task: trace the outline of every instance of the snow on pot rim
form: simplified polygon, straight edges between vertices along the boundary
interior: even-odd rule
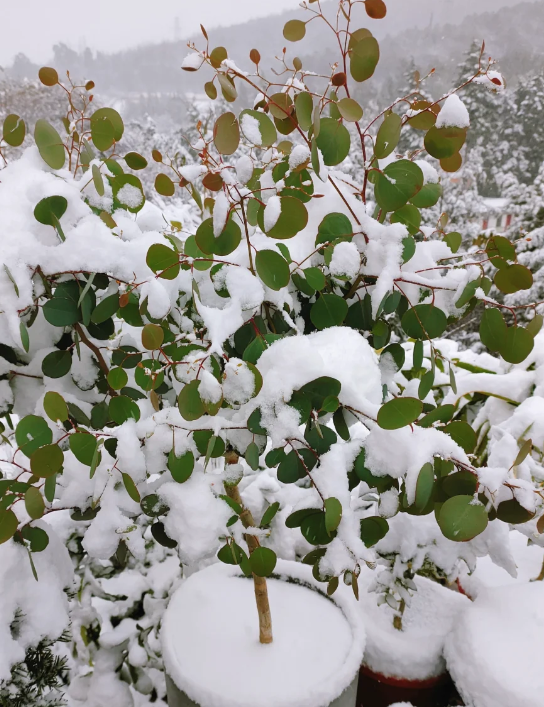
[[[418,587],[404,613],[401,630],[396,629],[393,624],[395,613],[387,603],[378,607],[376,594],[366,590],[373,578],[373,571],[363,571],[360,577],[360,610],[363,615],[367,636],[364,664],[370,671],[383,677],[412,682],[428,681],[446,674],[446,664],[443,654],[445,641],[459,615],[470,605],[470,601],[464,596],[424,577],[416,576],[414,580]]]
[[[445,654],[449,670],[463,699],[471,707],[511,707],[516,704],[525,707],[541,707],[544,693],[544,674],[541,663],[541,646],[544,629],[544,584],[540,582],[529,583],[482,590],[477,598],[459,618],[446,642]]]
[[[310,567],[300,563],[278,560],[274,576],[268,582],[274,641],[268,645],[259,644],[253,582],[243,576],[238,566],[215,563],[185,579],[172,598],[163,620],[161,637],[166,671],[177,686],[202,707],[298,707],[326,707],[351,684],[360,667],[365,645],[365,633],[362,614],[355,607],[347,588],[342,587],[329,599],[323,592],[323,585],[313,578]]]

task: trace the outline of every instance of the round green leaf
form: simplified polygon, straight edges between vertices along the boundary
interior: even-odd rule
[[[176,547],[178,543],[167,535],[163,523],[159,521],[155,523],[151,526],[151,532],[155,540],[161,545],[168,548],[172,549]]]
[[[97,117],[94,114],[91,119],[91,136],[94,146],[101,152],[105,152],[111,148],[115,141],[114,134],[115,134],[114,127],[108,118],[104,115]]]
[[[331,542],[336,535],[336,531],[334,531],[329,534],[327,531],[325,519],[325,513],[321,512],[305,516],[300,526],[303,537],[312,545],[325,545]]]
[[[410,199],[410,203],[419,208],[429,208],[437,204],[443,193],[443,189],[441,185],[437,183],[427,183],[429,184],[424,184],[420,191]]]
[[[230,155],[234,153],[238,147],[240,140],[240,131],[238,122],[235,115],[231,112],[227,112],[218,118],[214,126],[214,141],[216,148],[220,154],[226,155]]]
[[[486,247],[486,252],[491,259],[496,258],[502,258],[508,260],[516,260],[516,251],[514,246],[509,239],[503,236],[497,236],[495,235],[490,237]]]
[[[420,304],[407,310],[402,318],[402,326],[406,334],[410,337],[416,339],[424,339],[428,338],[433,339],[442,336],[447,327],[447,318],[444,312],[440,309],[430,304]]]
[[[499,352],[503,359],[509,363],[516,364],[523,362],[529,355],[532,351],[534,346],[534,339],[527,329],[518,326],[508,327],[505,337],[499,348]]]
[[[175,455],[174,450],[171,450],[168,456],[168,461],[167,466],[175,482],[182,483],[186,482],[190,477],[194,468],[195,461],[193,452],[189,450],[180,456],[179,457]]]
[[[106,107],[98,109],[94,112],[91,118],[91,132],[93,121],[99,121],[105,118],[110,122],[113,127],[113,137],[116,142],[120,141],[124,132],[124,126],[123,121],[119,113],[111,108]]]
[[[456,253],[461,245],[462,241],[462,235],[457,232],[450,232],[445,236],[445,240],[448,246],[451,249],[452,253]],[[424,186],[429,186],[428,184]]]
[[[397,146],[400,138],[402,124],[402,120],[400,116],[394,113],[390,113],[384,120],[379,129],[376,139],[374,151],[375,156],[379,159],[383,159],[391,154]]]
[[[231,217],[227,221],[220,235],[216,238],[214,235],[212,218],[207,219],[200,224],[195,237],[198,248],[202,251],[203,255],[209,255],[213,254],[221,256],[226,256],[233,252],[238,246],[241,240],[241,230],[237,222]]]
[[[169,176],[163,173],[160,173],[156,176],[154,185],[156,190],[160,195],[170,197],[174,195],[175,191],[175,186],[173,182]]]
[[[324,163],[328,166],[334,166],[339,164],[344,161],[348,154],[350,149],[350,134],[346,127],[340,122],[332,118],[322,118],[320,122],[320,130],[316,140],[317,145],[323,156]]]
[[[399,429],[413,423],[417,420],[423,409],[423,403],[419,399],[408,397],[399,397],[385,403],[379,410],[377,420],[378,424],[382,429],[391,430]]]
[[[461,542],[468,541],[480,534],[485,530],[488,524],[488,515],[483,505],[474,499],[474,497],[466,495],[460,495],[449,499],[442,505],[437,516],[437,522],[444,536],[452,541]]]
[[[338,529],[342,516],[342,506],[340,502],[337,498],[331,497],[325,500],[325,524],[327,532],[330,534]]]
[[[419,231],[421,223],[421,215],[418,209],[411,204],[406,204],[392,214],[390,218],[392,224],[398,222],[405,224],[408,230],[411,235],[415,235]]]
[[[479,332],[481,341],[490,351],[494,352],[499,351],[504,344],[507,332],[507,326],[503,316],[498,308],[486,308],[482,316]]]
[[[290,270],[287,262],[278,252],[271,250],[260,250],[255,257],[255,264],[257,272],[260,278],[265,285],[270,288],[277,291],[288,285],[290,278]]]
[[[30,457],[30,466],[33,475],[42,478],[49,478],[60,471],[63,465],[64,459],[64,454],[57,444],[48,444],[35,450]]]
[[[164,341],[164,330],[159,325],[153,324],[146,324],[142,331],[142,344],[146,350],[156,350],[160,348]]]
[[[40,119],[35,124],[34,138],[40,154],[47,165],[53,169],[62,169],[65,163],[65,148],[61,138],[57,131],[46,120]]]
[[[276,567],[277,557],[274,551],[266,547],[257,547],[251,554],[249,560],[250,560],[251,570],[256,576],[263,577],[267,577],[271,575]]]
[[[160,273],[159,277],[169,280],[175,279],[179,273],[179,256],[174,250],[163,244],[153,244],[148,251],[146,259],[147,264],[153,272]]]
[[[54,296],[52,299],[47,301],[43,307],[43,313],[46,320],[54,326],[61,327],[69,326],[75,324],[80,320],[81,316],[76,301],[62,297]]]
[[[35,520],[41,518],[43,515],[45,510],[45,506],[43,498],[40,492],[37,488],[32,486],[25,493],[24,499],[26,510],[31,519]]]
[[[303,270],[307,282],[311,288],[317,291],[320,291],[325,288],[326,284],[326,279],[323,273],[320,268],[316,267],[310,267]]]
[[[510,500],[501,502],[497,508],[497,518],[504,522],[512,524],[521,524],[527,522],[535,516],[535,511],[530,511],[525,508],[514,498],[510,499]]]
[[[297,119],[300,126],[304,131],[308,131],[313,123],[313,96],[308,92],[299,92],[295,98],[295,107]]]
[[[283,35],[286,40],[293,42],[297,42],[304,38],[306,31],[306,23],[298,19],[294,19],[287,22],[284,27],[283,31]]]
[[[91,321],[95,324],[101,324],[115,315],[119,307],[119,293],[114,293],[100,301],[91,314]]]
[[[12,510],[0,510],[0,544],[4,543],[11,539],[17,530],[18,524],[18,518]]]
[[[77,432],[69,436],[69,446],[75,457],[84,465],[91,466],[98,442],[94,435],[83,432]]]
[[[205,408],[200,396],[198,389],[200,384],[200,380],[194,380],[183,387],[178,397],[178,406],[181,414],[184,419],[190,421],[197,420],[205,414]]]
[[[128,376],[124,369],[119,367],[111,369],[108,374],[107,379],[108,383],[113,390],[120,390],[126,386],[128,382]]]
[[[45,412],[51,420],[65,422],[68,418],[68,411],[65,400],[59,393],[52,391],[47,391],[44,397],[43,404]]]
[[[161,386],[164,380],[164,374],[163,367],[160,361],[156,360],[148,359],[143,361],[136,368],[134,376],[135,376],[135,381],[141,388],[147,392],[153,390],[155,390]]]
[[[56,226],[58,221],[63,216],[66,211],[68,203],[65,197],[61,196],[51,196],[43,199],[37,204],[34,210],[34,216],[37,221],[45,225]]]
[[[253,110],[246,109],[241,112],[239,118],[241,130],[248,141],[262,148],[267,148],[273,145],[277,139],[277,132],[273,123],[265,113]],[[258,133],[261,137],[255,142]]]
[[[289,94],[282,92],[273,94],[270,98],[269,105],[270,114],[277,120],[281,122],[285,121],[287,125],[294,129],[295,123],[290,118],[293,111],[293,102]],[[285,135],[292,131],[289,128]],[[281,133],[282,131],[276,122],[276,124]]]
[[[455,421],[448,424],[443,430],[447,434],[458,444],[462,447],[467,454],[472,453],[476,447],[477,441],[477,437],[476,433],[468,423],[463,421]]]
[[[363,109],[358,102],[351,98],[344,98],[339,101],[336,104],[341,117],[350,122],[358,122],[363,116]]]
[[[296,198],[289,196],[280,196],[281,213],[275,225],[266,233],[264,223],[264,209],[261,208],[258,213],[258,224],[262,231],[271,238],[281,240],[289,239],[305,228],[308,222],[308,213],[306,207],[302,201]]]
[[[374,73],[380,58],[380,50],[378,42],[372,35],[365,36],[355,43],[353,45],[351,49],[350,64],[350,71],[354,81],[361,82],[368,80]]]
[[[252,470],[257,471],[259,468],[259,457],[260,457],[258,445],[254,442],[251,442],[248,446],[245,452],[244,456],[248,465],[249,465]]]
[[[366,547],[372,547],[378,543],[387,533],[389,529],[389,525],[386,519],[376,516],[364,518],[360,521],[360,536]]]
[[[348,217],[341,213],[330,213],[325,216],[318,227],[318,232],[315,243],[316,246],[322,243],[331,242],[338,238],[350,238],[353,234],[353,227]]]
[[[460,151],[466,141],[467,129],[455,127],[444,127],[438,128],[434,125],[426,134],[424,142],[425,148],[429,154],[439,160],[450,158]]]
[[[33,415],[28,415],[20,420],[16,428],[15,437],[18,446],[27,457],[30,457],[36,450],[45,445],[49,445],[52,441],[53,436],[51,430],[43,418]]]
[[[513,264],[497,271],[494,278],[494,283],[497,288],[505,294],[511,294],[523,290],[530,289],[533,284],[533,276],[530,270],[526,267],[520,264]]]
[[[18,147],[23,143],[26,133],[26,127],[24,122],[17,114],[10,114],[4,119],[2,135],[5,142],[12,147]]]
[[[148,162],[143,156],[136,152],[128,152],[124,158],[129,168],[134,170],[138,170],[143,169],[147,166]]]
[[[322,294],[312,306],[310,312],[310,318],[312,322],[317,329],[322,330],[329,327],[341,325],[346,317],[348,310],[348,306],[345,300],[341,297],[335,294]]]
[[[49,538],[46,532],[40,528],[27,525],[22,528],[21,532],[25,540],[27,540],[30,544],[30,551],[33,553],[41,552],[46,549],[49,543]]]
[[[49,353],[45,356],[42,362],[42,371],[44,375],[50,378],[60,378],[66,375],[70,371],[72,360],[71,352],[67,350],[60,350]]]
[[[110,417],[116,424],[120,425],[129,419],[133,419],[137,421],[140,419],[140,411],[137,404],[127,396],[115,396],[110,400],[109,407],[109,413]]]
[[[139,503],[141,499],[140,494],[132,477],[128,474],[123,472],[122,477],[123,483],[127,492],[129,496],[134,502]]]
[[[396,211],[406,204],[409,200],[419,192],[423,185],[424,178],[420,167],[409,160],[402,159],[391,163],[381,172],[374,173],[376,177],[375,190],[375,197],[378,204],[383,211]]]
[[[416,492],[414,504],[414,507],[417,512],[421,512],[426,508],[430,501],[432,496],[434,485],[434,469],[432,463],[426,463],[420,470],[416,486]]]
[[[156,494],[150,494],[141,499],[140,506],[144,514],[150,517],[157,517],[163,515],[168,512],[169,508],[162,502]]]

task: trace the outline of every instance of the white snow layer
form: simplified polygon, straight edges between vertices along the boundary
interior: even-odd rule
[[[368,586],[375,573],[367,570],[360,575],[360,608],[367,634],[367,642],[363,663],[374,672],[390,677],[409,680],[424,680],[444,674],[446,667],[443,653],[445,640],[459,616],[470,603],[466,597],[425,578],[416,575],[415,581],[417,588],[405,610],[402,621],[403,630],[397,630],[393,625],[394,611],[386,604],[378,607],[375,594],[367,592]]]
[[[185,580],[172,599],[166,613],[162,631],[163,654],[168,674],[191,699],[208,707],[325,707],[348,687],[358,672],[364,650],[365,636],[362,619],[345,587],[341,587],[330,601],[321,593],[323,586],[315,581],[308,566],[279,560],[275,573],[306,583],[309,587],[274,579],[268,581],[274,640],[272,644],[260,645],[253,582],[241,575],[239,568],[218,563],[210,566]]]
[[[544,672],[542,668],[542,638],[544,634],[544,582],[529,583],[484,590],[456,621],[446,643],[445,653],[448,667],[465,702],[472,707],[542,707],[544,692]]]
[[[466,106],[456,94],[452,94],[446,99],[438,116],[435,124],[437,128],[449,127],[468,128],[470,125],[470,117]]]

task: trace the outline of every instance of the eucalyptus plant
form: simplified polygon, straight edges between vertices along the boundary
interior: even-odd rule
[[[432,229],[421,229],[421,211],[436,206],[444,189],[432,160],[448,173],[460,168],[470,118],[459,96],[469,83],[483,90],[503,90],[504,82],[482,50],[475,74],[436,102],[415,90],[371,117],[354,97],[379,66],[380,46],[370,30],[352,21],[358,4],[375,20],[387,14],[383,0],[340,0],[333,20],[313,1],[303,4],[308,19],[287,21],[283,34],[289,45],[302,39],[316,21],[327,23],[339,46],[326,74],[312,72],[284,48],[279,70],[266,79],[258,49],[252,49],[246,70],[238,67],[224,47],[214,47],[203,27],[203,47],[192,45],[182,69],[206,72],[206,96],[235,104],[241,84],[255,93],[254,107],[222,112],[210,130],[198,123],[191,144],[196,163],[184,165],[164,154],[122,153],[123,120],[114,108],[94,108],[92,80],[79,86],[50,68],[40,69],[41,82],[67,95],[63,137],[46,119],[35,122],[34,146],[2,171],[0,206],[11,202],[17,215],[9,232],[5,221],[0,330],[2,432],[11,471],[0,483],[0,541],[24,545],[30,559],[48,545],[47,527],[39,520],[68,507],[77,521],[88,524],[82,547],[94,557],[142,553],[143,516],[152,519],[151,532],[158,544],[178,548],[184,565],[214,555],[254,578],[262,642],[272,641],[272,610],[268,604],[266,578],[274,572],[277,557],[271,546],[281,502],[271,503],[260,519],[252,517],[237,487],[243,475],[271,468],[288,493],[286,523],[315,548],[304,559],[333,594],[341,578],[357,593],[361,567],[375,564],[374,545],[389,533],[388,519],[398,513],[435,516],[437,529],[450,541],[465,542],[483,533],[504,502],[534,517],[543,513],[541,491],[505,468],[499,485],[509,497],[499,496],[477,450],[477,437],[462,405],[443,402],[449,389],[456,391],[454,365],[437,341],[481,302],[485,307],[480,331],[482,344],[513,366],[530,356],[541,317],[521,327],[514,308],[496,302],[490,294],[492,284],[507,295],[532,287],[532,272],[517,260],[516,245],[504,237],[491,236],[476,253],[459,254],[462,235],[448,230],[444,213]],[[151,159],[160,166],[154,188],[163,199],[183,195],[193,199],[203,218],[194,233],[174,221],[150,230],[140,218],[148,207],[139,176]],[[12,114],[3,123],[2,157],[25,141],[25,120]],[[409,131],[420,147],[398,155],[399,140]],[[374,515],[360,513],[368,491],[378,500]],[[347,172],[355,150],[362,168],[355,178]],[[28,186],[19,198],[22,177]]]

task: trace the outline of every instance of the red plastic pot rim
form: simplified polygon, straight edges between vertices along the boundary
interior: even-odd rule
[[[423,689],[431,689],[449,681],[450,677],[448,673],[444,673],[438,676],[422,680],[410,680],[402,678],[382,675],[373,671],[363,664],[360,669],[362,674],[376,681],[400,688],[420,690]]]

